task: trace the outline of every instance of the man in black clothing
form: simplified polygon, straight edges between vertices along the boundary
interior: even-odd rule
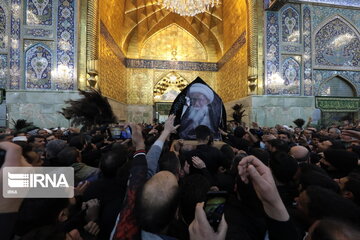
[[[218,149],[212,146],[211,145],[211,130],[206,126],[200,124],[195,130],[196,137],[199,143],[195,150],[190,151],[189,155],[190,159],[187,159],[190,166],[190,174],[198,173],[201,174],[201,171],[194,166],[192,160],[193,156],[199,157],[205,164],[208,171],[213,177],[217,173],[219,166],[223,166],[222,162],[225,158],[223,156],[222,152]]]

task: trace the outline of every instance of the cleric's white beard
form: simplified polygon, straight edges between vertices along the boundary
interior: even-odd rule
[[[207,116],[208,114],[208,107],[206,106],[204,106],[200,108],[191,107],[189,111],[189,118],[193,120],[195,126],[196,125],[200,125],[205,123],[200,122],[204,120],[204,116]]]

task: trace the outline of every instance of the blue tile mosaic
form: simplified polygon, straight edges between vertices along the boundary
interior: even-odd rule
[[[290,7],[285,7],[282,11],[281,19],[282,25],[282,41],[285,42],[290,42],[294,43],[300,41],[300,18],[299,14],[296,9],[292,8],[294,7],[288,6]]]
[[[282,45],[281,47],[281,51],[284,53],[298,53],[302,52],[302,48],[300,46],[288,45]]]
[[[29,25],[52,25],[52,0],[27,0],[26,7],[26,24]]]
[[[360,66],[360,38],[356,29],[355,29],[348,23],[343,19],[337,16],[336,18],[325,24],[319,31],[315,33],[315,65],[318,67],[326,67],[348,70],[346,69],[359,68]]]
[[[39,29],[26,29],[25,31],[25,35],[26,35],[38,38],[49,38],[53,37],[53,30]]]
[[[304,67],[303,65],[304,73],[304,95],[307,96],[311,96],[313,93],[312,69],[312,46],[311,37],[312,31],[311,18],[311,11],[310,9],[307,5],[303,10],[303,38],[304,50],[303,61]]]
[[[266,94],[279,94],[279,89],[276,88],[277,83],[281,81],[281,77],[279,71],[279,66],[280,62],[279,60],[280,56],[279,49],[279,28],[278,13],[269,11],[266,14],[266,31],[265,29],[266,42],[266,86],[265,88]]]
[[[342,8],[329,7],[317,6],[313,6],[312,19],[312,25],[314,30],[316,31],[318,27],[322,27],[324,23],[328,22],[334,18],[336,16],[340,16],[342,17],[359,29],[360,27],[360,17],[359,10]]]
[[[75,76],[76,78],[75,69],[75,5],[75,0],[59,0],[58,10],[57,33],[57,67],[58,69],[57,74],[57,78],[55,82],[55,88],[61,90],[73,90],[75,87]]]
[[[21,76],[20,71],[21,71],[20,66],[20,46],[21,22],[20,18],[21,14],[21,0],[11,0],[11,29],[10,52],[10,85],[10,89],[19,89],[20,87]]]
[[[282,68],[282,79],[284,80],[282,94],[291,95],[299,95],[300,93],[301,70],[301,67],[299,61],[298,61],[293,57],[288,57],[283,61]]]
[[[51,89],[51,79],[52,61],[52,57],[51,50],[46,46],[42,44],[37,44],[32,46],[26,51],[25,56],[25,62],[26,76],[25,74],[26,88],[29,89]]]
[[[287,83],[284,66],[291,66],[286,62],[287,56],[296,55],[294,60],[298,61],[300,84],[304,89],[299,92],[305,96],[312,96],[317,94],[319,84],[326,79],[331,78],[337,74],[351,81],[360,93],[360,17],[359,10],[341,7],[317,4],[309,4],[314,1],[292,1],[292,4],[287,4],[277,12],[266,11],[266,21],[265,26],[266,32],[265,65],[266,63],[265,86],[265,94],[276,95],[295,93],[292,91],[285,92],[281,89],[286,85],[281,86],[281,83]],[[297,42],[291,42],[287,39],[295,27],[298,20],[299,22],[299,32],[301,33]],[[360,1],[332,1],[340,5],[355,5],[360,6]],[[295,75],[297,69],[297,64],[293,63],[291,69],[287,69]],[[301,14],[296,19],[294,11]],[[330,1],[316,1],[317,2],[330,3]],[[277,31],[278,24],[280,24],[280,32]],[[292,16],[295,19],[289,20]],[[301,3],[303,4],[295,4],[295,2]],[[301,61],[296,57],[301,57]],[[279,36],[280,40],[276,37]]]
[[[315,81],[314,86],[314,96],[319,95],[319,92],[321,84],[334,77],[339,76],[346,79],[347,80],[357,89],[358,96],[360,96],[360,74],[359,72],[351,71],[336,71],[318,70],[314,70],[313,76]]]
[[[0,50],[5,50],[7,45],[7,39],[6,37],[7,33],[7,22],[6,11],[3,9],[5,8],[0,2],[1,6],[0,4]]]
[[[299,0],[297,1],[306,2],[319,3],[332,4],[341,6],[345,6],[360,7],[360,1],[358,0]]]
[[[7,57],[7,55],[3,54],[1,54],[0,57],[0,88],[6,88],[6,82],[8,70]]]

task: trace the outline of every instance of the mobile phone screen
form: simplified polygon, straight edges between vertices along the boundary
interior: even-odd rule
[[[227,196],[227,192],[209,192],[207,195],[207,200],[205,204],[204,209],[205,212],[210,225],[213,227],[214,231],[217,231],[218,226],[221,220],[223,214]]]

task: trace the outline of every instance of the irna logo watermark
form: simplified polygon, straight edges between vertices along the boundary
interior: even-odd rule
[[[64,198],[73,197],[74,193],[74,171],[72,167],[5,167],[3,173],[3,196],[6,198]]]

